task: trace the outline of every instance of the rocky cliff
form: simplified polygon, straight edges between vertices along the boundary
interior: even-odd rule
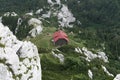
[[[13,34],[9,29],[6,25],[5,27],[1,22],[0,25],[0,79],[3,80],[41,80],[41,70],[40,59],[38,53],[37,47],[29,41],[19,41]]]

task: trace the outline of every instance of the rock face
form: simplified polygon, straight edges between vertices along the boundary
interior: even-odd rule
[[[7,17],[11,16],[15,16],[19,15],[14,12],[7,12],[3,15]]]
[[[54,57],[59,59],[60,63],[64,63],[64,55],[62,54],[56,54],[53,50],[52,53]]]
[[[89,79],[93,79],[93,74],[91,70],[89,68],[88,72],[88,76],[91,78]]]
[[[72,13],[71,13],[66,5],[62,5],[62,7],[59,13],[58,14],[58,18],[60,25],[60,26],[65,27],[72,27],[74,26],[69,23],[75,22],[76,19],[75,18]]]
[[[5,26],[1,23],[0,24],[0,80],[41,80],[41,70],[40,59],[38,53],[37,47],[35,45],[28,41],[24,41],[24,42],[17,40],[17,39],[9,29],[9,28]]]
[[[30,33],[32,37],[37,37],[35,36],[41,33],[43,29],[42,28],[42,23],[39,19],[33,18],[31,18],[28,22],[29,25],[35,27],[28,33]]]
[[[106,68],[106,67],[102,65],[102,68],[104,71],[106,73],[110,76],[114,77],[114,75],[109,72]]]
[[[120,74],[117,74],[115,78],[112,80],[120,80]]]
[[[75,52],[82,54],[83,54],[87,57],[85,59],[90,62],[92,60],[96,58],[98,58],[102,60],[106,63],[109,62],[108,59],[108,58],[104,52],[97,52],[97,54],[95,54],[90,51],[85,47],[84,46],[81,50],[78,46],[76,49],[75,47]]]
[[[73,24],[76,20],[76,19],[72,13],[69,9],[67,5],[63,4],[61,0],[47,0],[47,1],[50,6],[50,7],[49,11],[43,11],[46,12],[48,13],[42,14],[42,19],[50,18],[54,16],[55,17],[59,20],[58,21],[57,23],[59,24],[59,27],[67,27],[72,28],[74,24]],[[44,9],[39,9],[37,12],[37,14],[40,14],[41,10],[42,12],[43,10]]]

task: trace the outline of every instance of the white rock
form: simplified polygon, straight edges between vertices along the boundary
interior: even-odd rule
[[[82,50],[78,47],[76,49],[75,47],[75,52],[80,53],[82,54]]]
[[[88,72],[88,76],[92,79],[93,79],[93,74],[91,70],[89,68]]]
[[[40,59],[38,53],[37,47],[35,45],[28,41],[24,41],[24,42],[17,40],[17,39],[9,29],[10,28],[6,27],[1,23],[0,24],[0,39],[1,37],[0,43],[4,45],[6,47],[0,47],[0,59],[4,61],[0,64],[0,68],[4,69],[5,71],[5,73],[0,72],[0,80],[28,80],[29,77],[32,76],[31,80],[41,80],[41,70]],[[22,77],[17,77],[18,75],[22,75]],[[16,79],[12,79],[14,78],[12,76],[16,77]],[[9,68],[10,70],[10,71],[8,70]],[[33,74],[35,75],[30,75]],[[22,62],[21,60],[22,58]],[[2,68],[1,66],[2,64]]]
[[[47,0],[47,1],[50,5],[59,4],[60,6],[61,2],[60,0],[55,0],[55,2],[54,2],[51,0]]]
[[[83,47],[82,49],[84,53],[85,57],[86,55],[86,60],[88,61],[92,61],[90,60],[97,58],[97,55],[92,53],[92,52],[87,50],[87,48]]]
[[[33,12],[29,12],[29,13],[24,14],[27,16],[33,16]]]
[[[33,28],[33,29],[29,31],[29,35],[30,33],[32,37],[36,37],[36,35],[40,34],[42,32],[43,28],[42,27],[42,23],[39,19],[33,18],[31,18],[28,22],[29,25],[34,27]]]
[[[104,52],[98,52],[98,58],[102,59],[104,62],[109,62],[108,59],[108,58]]]
[[[112,80],[120,80],[120,74],[117,74],[115,78]]]
[[[60,0],[56,0],[56,4],[61,4],[61,1]]]
[[[43,10],[44,9],[39,9],[34,13],[36,14],[40,14]]]
[[[39,19],[35,18],[31,18],[28,22],[29,25],[33,25],[34,26],[43,24],[42,23]]]
[[[23,76],[22,74],[21,80],[26,80],[30,77],[28,76],[31,76],[31,74],[27,74],[27,76],[25,73]],[[29,80],[30,80],[30,79],[29,78]]]
[[[4,16],[8,17],[11,16],[18,16],[17,13],[13,12],[8,12],[4,13]]]
[[[78,5],[80,2],[81,1],[78,1]]]
[[[65,62],[64,61],[64,55],[62,54],[58,54],[58,57],[61,63]]]
[[[75,22],[76,18],[75,20],[75,16],[74,18],[72,13],[71,13],[66,5],[62,5],[62,7],[59,13],[58,14],[58,20],[60,21],[58,21],[62,27],[72,27],[74,26],[69,24],[72,22]],[[62,21],[61,22],[61,20],[62,20]]]
[[[106,67],[102,65],[102,68],[104,71],[106,73],[110,76],[114,77],[114,75],[110,73],[109,72],[106,68]]]
[[[8,17],[9,15],[10,17],[10,12],[6,12],[5,14],[4,12],[4,16]]]
[[[30,33],[32,37],[36,37],[36,35],[40,34],[42,31],[43,30],[41,26],[38,26],[29,31],[29,35]]]
[[[47,0],[48,3],[53,5],[54,3],[53,4],[52,0]]]
[[[0,63],[0,80],[15,80],[11,78],[13,77],[12,76],[8,69],[9,68],[5,65]]]
[[[26,67],[30,67],[31,64],[29,64],[30,62],[29,58],[25,58],[22,62]]]
[[[99,54],[94,54],[90,51],[87,50],[87,48],[83,47],[82,50],[83,51],[85,56],[86,56],[86,60],[90,62],[92,59],[98,58],[102,59],[105,63],[109,62],[108,59],[108,58],[104,52],[96,52]]]
[[[43,14],[42,17],[43,18],[50,18],[51,14],[51,11],[48,11],[47,14]]]
[[[5,47],[4,51],[3,55],[4,53],[4,59],[6,59],[6,63],[5,61],[6,64],[10,64],[10,69],[11,67],[15,74],[19,73],[18,72],[19,66],[19,60],[18,55],[16,55],[15,51],[11,48]]]
[[[62,54],[57,54],[53,52],[55,51],[52,51],[53,56],[59,59],[61,63],[64,63],[64,55]]]
[[[76,48],[75,47],[75,52],[79,53],[79,50]]]
[[[27,41],[23,42],[23,43],[21,47],[20,52],[21,53],[20,56],[22,58],[31,58],[35,56],[38,56],[37,47],[33,44],[30,42]]]
[[[55,16],[56,17],[57,15],[59,26],[64,27],[68,27],[72,28],[73,26],[73,24],[69,24],[76,21],[76,19],[66,5],[62,4],[61,5],[61,0],[57,0],[53,1],[51,0],[47,0],[47,1],[50,5],[51,6],[49,12],[48,10],[47,14],[43,14],[42,17],[43,18],[50,18],[51,16]],[[57,8],[53,6],[57,4],[58,4],[59,6]],[[59,11],[58,9],[59,7]]]
[[[27,70],[27,68],[23,63],[20,67],[19,73],[23,73],[24,74]]]
[[[15,28],[15,34],[16,34],[18,30],[20,25],[21,25],[22,21],[22,19],[20,18],[18,18],[16,30]]]
[[[21,47],[23,44],[23,42],[19,42],[16,44],[12,45],[12,47],[16,53],[17,53],[17,52]]]
[[[14,12],[13,13],[12,11],[11,16],[18,16],[18,14]]]

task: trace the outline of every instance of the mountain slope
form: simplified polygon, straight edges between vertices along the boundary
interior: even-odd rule
[[[24,41],[25,40],[29,40],[34,43],[37,47],[38,48],[39,56],[41,57],[42,77],[43,80],[98,80],[117,80],[117,77],[119,77],[120,71],[120,37],[120,31],[119,24],[120,16],[119,18],[120,12],[120,6],[119,8],[120,1],[118,0],[106,0],[108,1],[102,0],[101,1],[95,0],[41,0],[25,0],[27,1],[19,0],[10,0],[12,1],[5,0],[1,0],[0,3],[6,5],[4,6],[1,5],[0,12],[1,17],[0,20],[4,25],[8,26],[13,33],[19,39]],[[52,42],[52,37],[53,33],[59,28],[62,28],[67,34],[69,38],[69,44],[65,46],[59,47],[54,46]],[[0,44],[0,45],[4,47],[4,45]],[[119,75],[116,77],[117,73]]]

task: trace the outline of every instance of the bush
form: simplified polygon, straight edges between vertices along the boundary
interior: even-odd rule
[[[5,15],[2,19],[2,23],[10,28],[10,29],[14,34],[15,32],[15,30],[17,26],[18,16],[13,16],[5,17]]]
[[[23,21],[19,27],[17,33],[14,35],[18,36],[16,37],[21,40],[25,38],[29,35],[29,31],[33,28],[35,28],[33,26],[29,26],[28,24],[28,20],[31,18],[27,17],[29,18],[23,19]]]
[[[88,78],[89,77],[83,74],[78,74],[80,75],[75,75],[73,76],[73,80],[91,80]]]
[[[71,45],[67,45],[63,46],[59,48],[58,49],[64,53],[74,53],[75,51],[74,52],[75,47]]]
[[[61,65],[58,58],[56,58],[51,54],[43,54],[41,57],[41,66],[43,71],[49,71],[49,70],[54,72],[55,71],[59,71],[57,70],[61,71],[60,67],[61,69]]]
[[[0,47],[4,47],[6,46],[0,43]]]
[[[48,48],[46,48],[38,47],[38,52],[41,53],[49,53],[51,50]]]
[[[98,69],[100,69],[102,64],[103,66],[105,64],[101,59],[97,58],[95,59],[93,59],[90,64],[90,65],[91,68],[96,67]],[[98,65],[98,63],[99,63],[99,64]]]
[[[24,18],[21,24],[22,25],[19,25],[17,33],[15,33],[15,31],[17,27],[17,23],[19,16],[10,16],[8,17],[3,17],[2,19],[2,23],[7,26],[9,27],[9,28],[13,33],[13,34],[17,36],[17,38],[21,40],[27,37],[29,33],[29,32],[33,27],[34,26],[30,26],[28,25],[28,21],[30,18],[29,17],[25,19]]]
[[[88,67],[86,61],[84,59],[80,59],[78,56],[78,58],[72,57],[68,57],[65,59],[64,68],[68,70],[77,72],[78,73],[87,73]]]

